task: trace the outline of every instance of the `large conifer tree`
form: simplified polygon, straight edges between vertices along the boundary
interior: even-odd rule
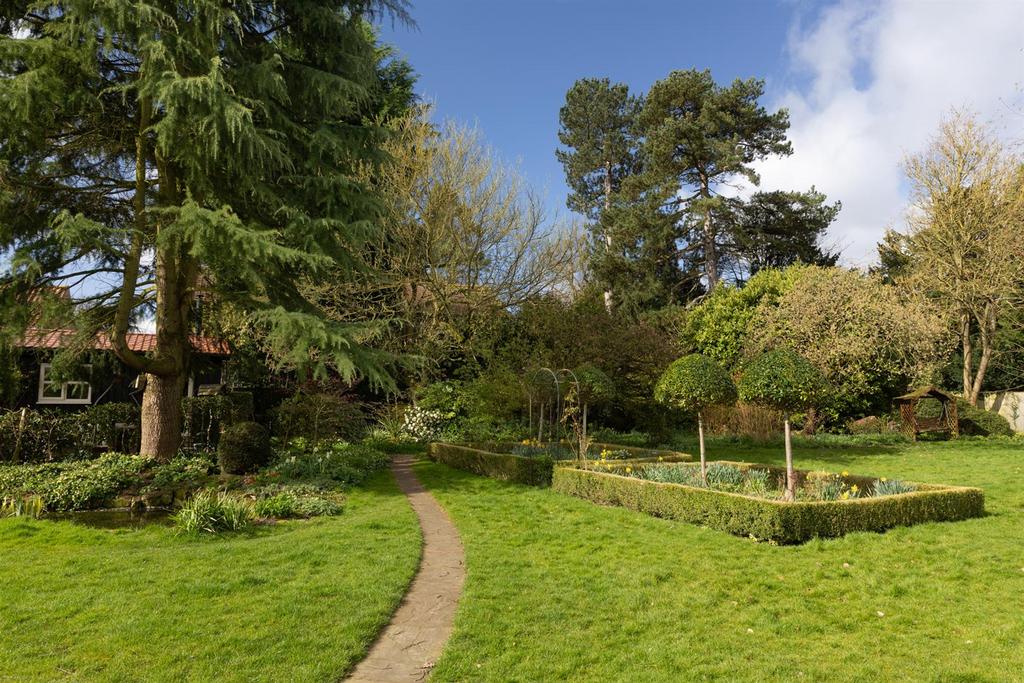
[[[620,83],[612,84],[608,78],[586,78],[576,81],[566,95],[566,100],[559,114],[559,139],[564,148],[556,150],[556,156],[563,166],[571,192],[567,199],[568,207],[591,220],[590,229],[603,253],[613,254],[621,251],[622,245],[616,245],[613,235],[614,230],[606,215],[611,207],[614,194],[618,192],[624,180],[637,171],[638,161],[635,121],[641,102],[629,93],[629,87]],[[609,286],[604,292],[605,306],[611,308],[613,294]]]
[[[770,113],[757,102],[764,92],[764,82],[758,79],[736,80],[728,86],[717,85],[709,71],[686,70],[673,72],[653,85],[647,94],[639,121],[645,137],[644,152],[646,170],[653,182],[666,186],[671,208],[680,211],[684,226],[698,237],[691,241],[701,252],[708,289],[713,289],[721,277],[721,239],[723,218],[729,214],[729,203],[716,191],[718,186],[740,176],[756,185],[760,181],[751,164],[770,155],[789,155],[792,150],[786,138],[789,122],[786,109]]]
[[[0,248],[6,261],[0,274],[0,311],[8,331],[27,324],[29,300],[37,306],[50,284],[83,282],[89,296],[69,310],[70,322],[86,336],[105,331],[119,359],[148,376],[143,402],[142,453],[169,458],[180,440],[180,399],[188,366],[195,293],[203,289],[250,312],[267,333],[267,343],[289,362],[330,365],[349,377],[360,372],[381,383],[388,379],[376,356],[362,346],[372,332],[364,326],[330,323],[299,293],[298,280],[357,267],[358,246],[374,229],[378,206],[374,196],[352,179],[352,168],[377,155],[379,130],[367,122],[379,103],[377,53],[366,20],[377,11],[405,12],[399,0],[288,0],[244,2],[200,0],[67,0],[6,4],[0,23]],[[155,319],[156,349],[145,356],[128,348],[125,334],[146,314]]]

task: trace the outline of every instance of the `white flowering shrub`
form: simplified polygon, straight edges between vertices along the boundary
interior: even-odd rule
[[[417,441],[423,442],[435,440],[444,428],[448,419],[445,414],[439,411],[426,409],[415,406],[409,406],[404,413],[402,427],[403,431]]]

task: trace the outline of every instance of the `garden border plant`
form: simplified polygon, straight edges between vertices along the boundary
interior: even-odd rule
[[[816,537],[838,537],[855,531],[883,531],[890,528],[928,522],[961,520],[984,515],[984,493],[976,488],[926,484],[915,484],[916,491],[910,493],[830,501],[789,501],[768,499],[671,483],[662,483],[606,472],[569,467],[556,467],[553,473],[552,486],[553,490],[604,505],[614,505],[664,518],[696,524],[742,536],[783,544],[801,543]]]

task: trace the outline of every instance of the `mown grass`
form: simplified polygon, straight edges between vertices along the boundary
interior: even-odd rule
[[[107,531],[53,521],[0,520],[0,681],[335,681],[358,661],[400,600],[418,564],[422,537],[414,514],[388,472],[375,475],[364,488],[351,489],[342,516],[266,526],[252,533],[213,538],[178,536],[169,528],[152,526],[136,531]]]
[[[804,445],[796,451],[797,466],[938,483],[976,485],[985,489],[988,517],[963,522],[928,524],[789,547],[769,546],[718,532],[561,496],[551,491],[498,482],[426,462],[417,465],[417,474],[453,515],[467,552],[468,577],[452,639],[434,672],[433,681],[487,680],[498,681],[860,680],[991,681],[1021,680],[1024,663],[1024,443],[964,441],[936,444],[814,448]],[[781,448],[714,444],[708,457],[781,463]]]

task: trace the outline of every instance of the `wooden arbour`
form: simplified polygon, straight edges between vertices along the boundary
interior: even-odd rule
[[[957,438],[959,434],[959,421],[956,400],[954,396],[934,386],[926,386],[896,398],[895,402],[898,407],[902,423],[902,431],[915,441],[919,434],[927,432],[945,432],[952,438]],[[922,399],[936,399],[941,405],[941,411],[939,417],[920,417],[917,412],[918,404]]]

